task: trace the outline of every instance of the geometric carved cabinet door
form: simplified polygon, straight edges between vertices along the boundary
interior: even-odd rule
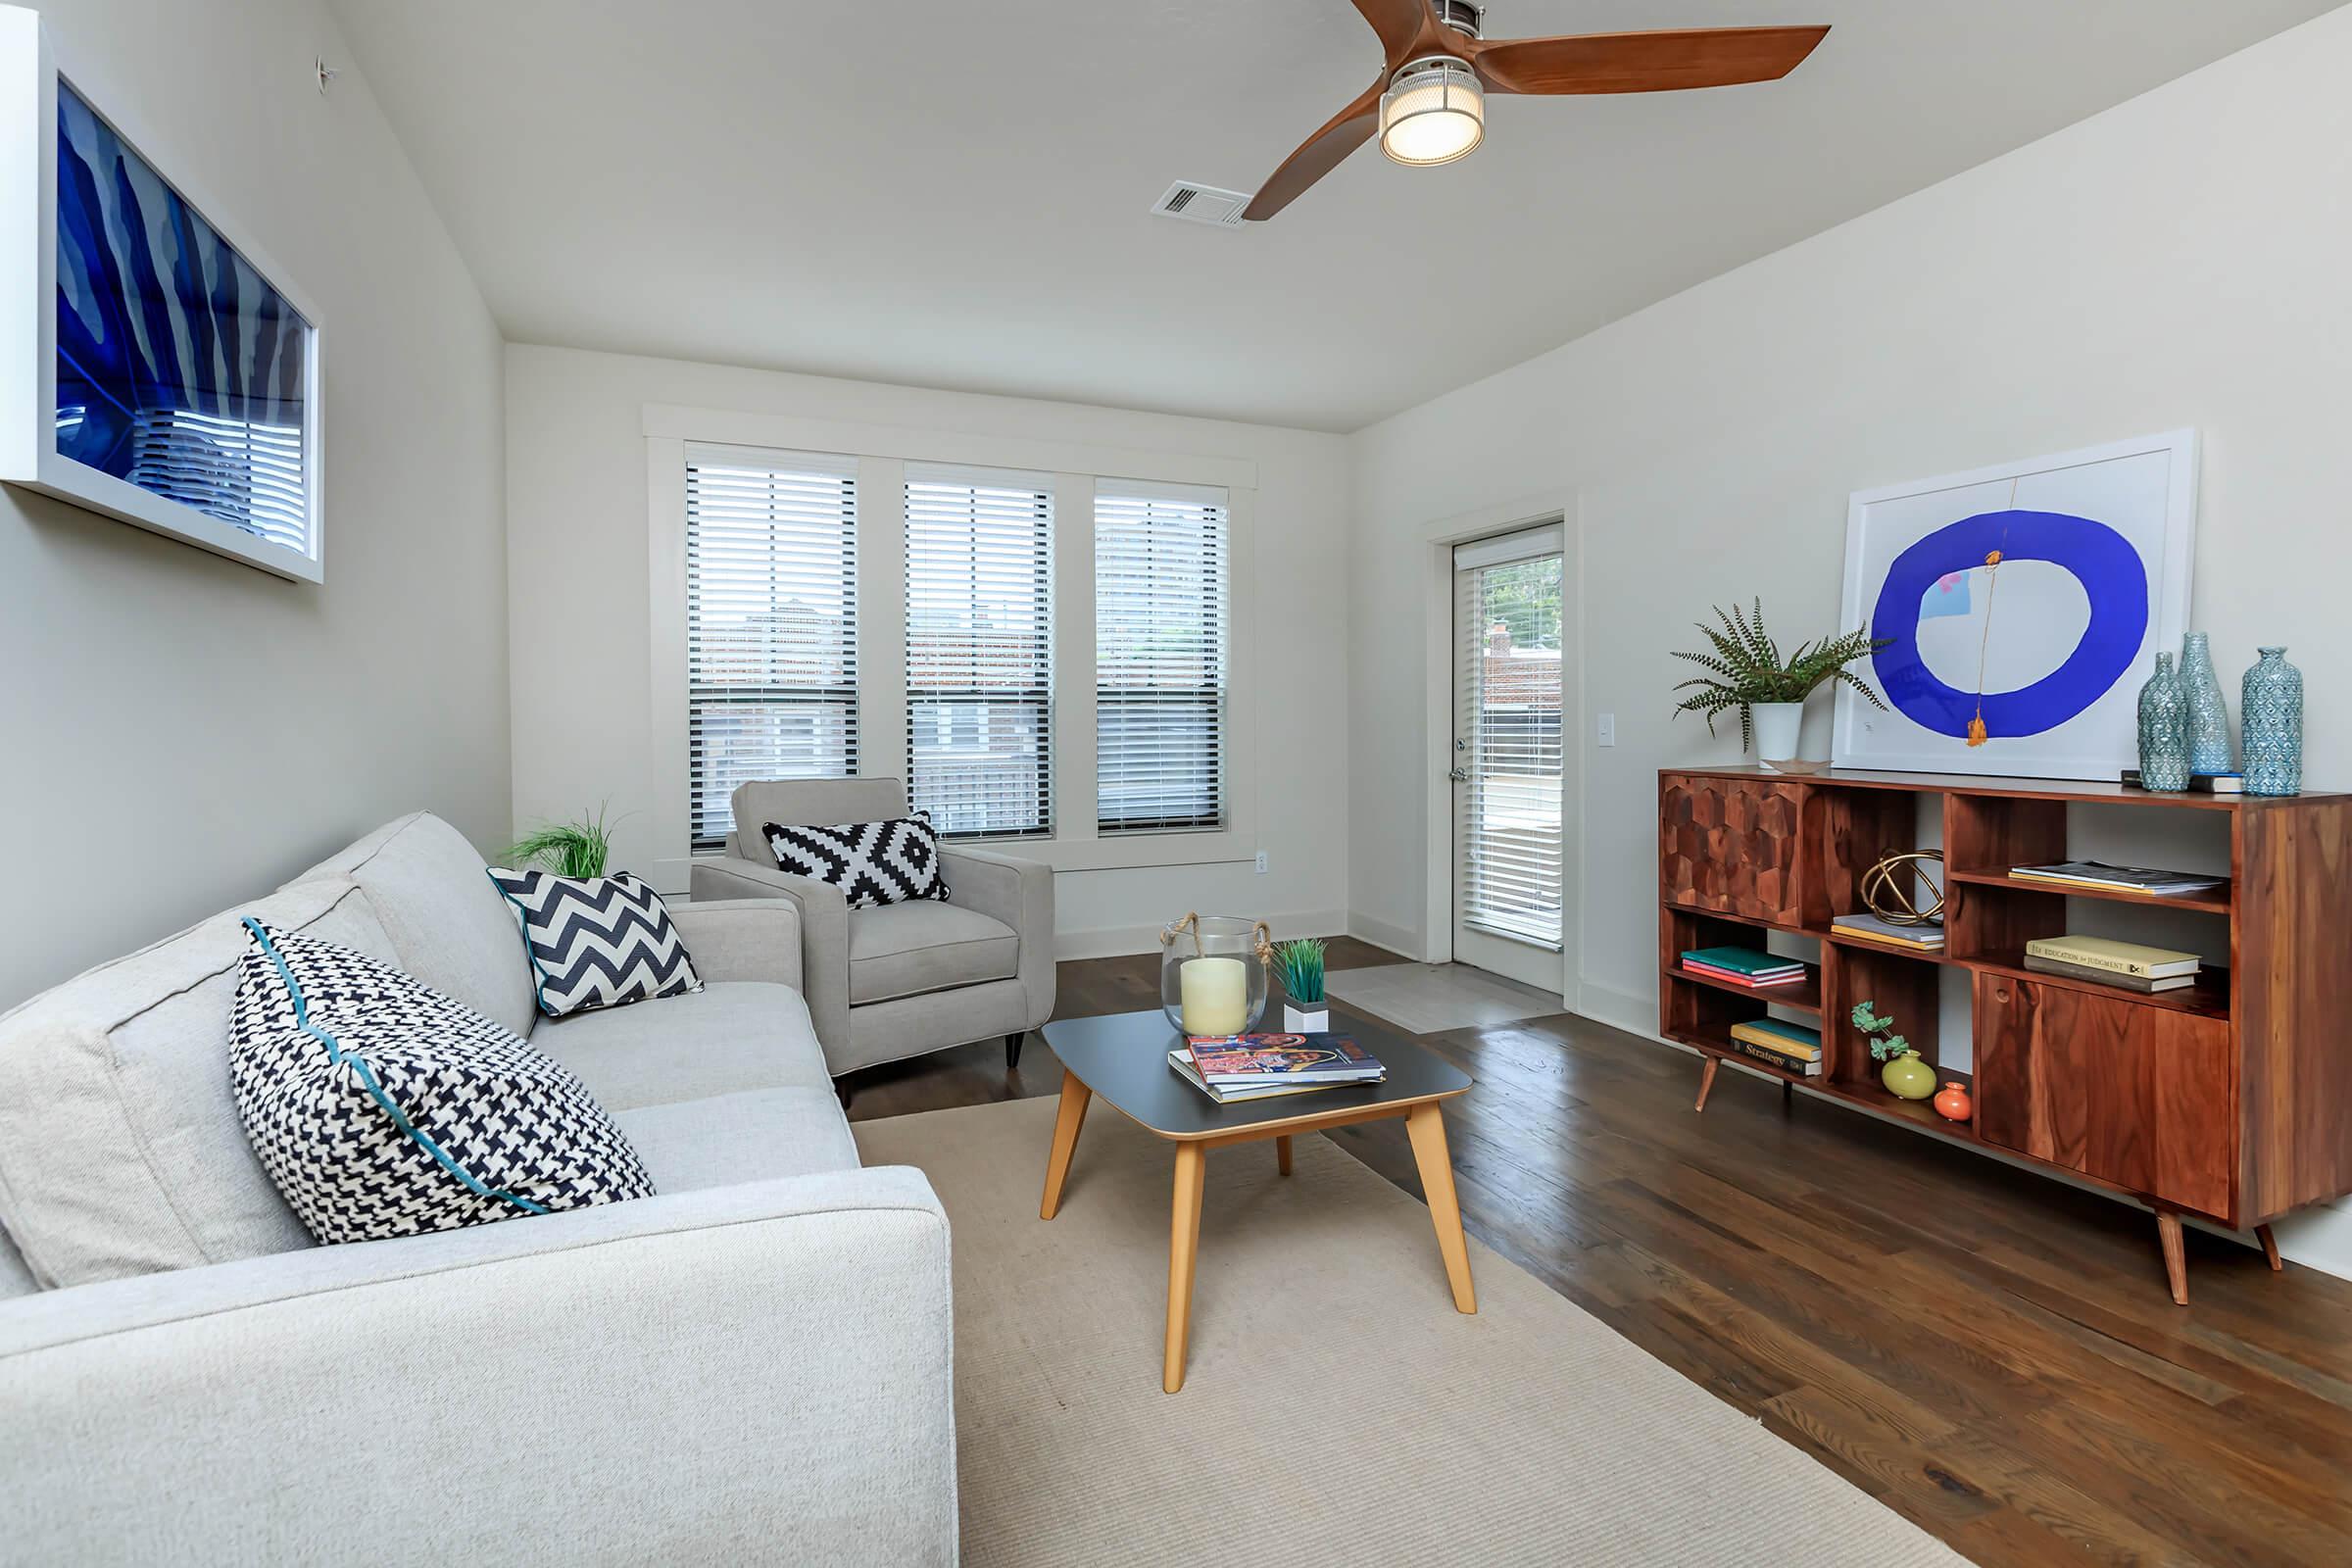
[[[1665,898],[1675,904],[1788,925],[1802,924],[1797,872],[1801,785],[1749,779],[1677,778],[1662,789],[1660,831],[1661,864]]]

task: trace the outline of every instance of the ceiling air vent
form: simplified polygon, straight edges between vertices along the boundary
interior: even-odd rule
[[[1170,186],[1152,209],[1159,215],[1220,226],[1238,226],[1244,221],[1243,215],[1252,197],[1249,194],[1220,189],[1179,180]]]

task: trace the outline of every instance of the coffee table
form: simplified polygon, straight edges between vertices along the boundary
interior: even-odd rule
[[[1426,1049],[1352,1015],[1335,1032],[1351,1035],[1385,1065],[1386,1081],[1223,1104],[1210,1100],[1168,1065],[1166,1054],[1183,1042],[1160,1010],[1050,1022],[1042,1032],[1065,1068],[1040,1215],[1050,1222],[1055,1214],[1087,1109],[1097,1096],[1175,1149],[1163,1390],[1173,1395],[1183,1387],[1206,1154],[1209,1150],[1272,1139],[1282,1175],[1290,1175],[1294,1135],[1382,1119],[1404,1119],[1457,1312],[1475,1313],[1476,1303],[1440,1104],[1469,1090],[1473,1080]]]

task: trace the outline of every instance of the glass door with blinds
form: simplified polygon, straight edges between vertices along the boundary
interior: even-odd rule
[[[1562,528],[1554,523],[1459,546],[1454,551],[1453,720],[1450,752],[1454,849],[1453,957],[1557,994],[1562,988],[1564,714]]]

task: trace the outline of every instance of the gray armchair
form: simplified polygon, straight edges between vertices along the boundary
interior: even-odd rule
[[[895,777],[754,782],[737,787],[731,799],[735,828],[720,858],[697,860],[690,873],[694,901],[785,898],[800,910],[804,995],[832,1075],[1002,1034],[1008,1067],[1017,1066],[1023,1037],[1051,1017],[1055,992],[1053,872],[1044,864],[943,843],[943,870],[951,898],[852,910],[841,889],[779,869],[766,846],[763,824],[822,825],[886,819],[907,813],[905,785]]]

